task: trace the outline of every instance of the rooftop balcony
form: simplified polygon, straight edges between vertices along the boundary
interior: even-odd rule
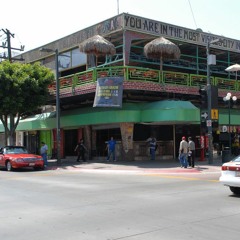
[[[154,69],[137,67],[131,66],[115,66],[113,67],[105,67],[89,69],[89,70],[75,74],[59,78],[60,84],[60,97],[63,98],[68,97],[75,96],[79,94],[84,94],[83,89],[87,89],[90,85],[94,93],[95,89],[95,85],[98,78],[107,77],[124,77],[124,84],[131,83],[139,83],[139,85],[142,83],[152,83],[156,84],[156,88],[154,91],[175,92],[173,93],[188,94],[199,95],[199,87],[207,84],[207,75],[200,75],[184,73],[180,72],[162,71]],[[210,80],[212,85],[218,86],[218,92],[219,98],[226,96],[226,93],[230,91],[236,96],[240,99],[240,82],[237,80],[226,78],[215,77],[211,76]],[[56,93],[56,87],[54,82],[53,84],[49,86],[50,95],[55,97]]]

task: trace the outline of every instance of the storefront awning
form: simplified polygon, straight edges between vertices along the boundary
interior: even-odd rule
[[[61,128],[76,128],[80,126],[89,125],[114,124],[116,123],[127,122],[153,124],[162,124],[199,123],[200,115],[199,109],[190,102],[186,101],[172,101],[162,101],[147,103],[123,103],[122,108],[114,108],[92,107],[76,109],[75,110],[63,111],[60,113],[61,119]],[[20,121],[16,131],[44,130],[56,128],[56,118],[55,111],[51,113],[44,113],[26,118]],[[2,123],[0,126],[0,132],[4,131]]]
[[[60,122],[61,128],[76,128],[80,126],[89,125],[111,124],[123,122],[140,122],[141,113],[139,104],[131,103],[123,104],[123,108],[93,108],[93,107],[77,109],[68,111],[62,111],[60,114],[61,121]],[[20,121],[16,131],[35,130],[41,130],[52,129],[56,128],[56,116],[55,111],[51,113],[43,113],[38,115],[32,116]],[[3,132],[4,130],[3,126],[4,125],[0,124],[0,131]]]
[[[173,124],[188,123],[192,123],[199,124],[200,120],[200,110],[191,103],[192,102],[186,101],[185,101],[163,100],[165,101],[159,101],[155,102],[147,103],[143,106],[141,113],[141,121],[144,123],[158,122],[162,124],[164,123]]]

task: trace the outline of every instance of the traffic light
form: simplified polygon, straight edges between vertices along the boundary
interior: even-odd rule
[[[218,88],[217,86],[213,86],[212,84],[211,89],[211,105],[213,109],[217,109],[218,107]]]
[[[200,87],[199,91],[200,97],[201,108],[203,109],[208,107],[208,100],[207,91],[206,87]]]

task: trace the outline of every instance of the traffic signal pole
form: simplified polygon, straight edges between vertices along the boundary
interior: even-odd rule
[[[212,92],[211,88],[210,71],[210,55],[209,53],[210,49],[210,45],[216,43],[220,41],[220,39],[212,39],[214,40],[209,40],[207,43],[206,49],[207,61],[207,85],[208,103],[208,118],[207,122],[208,134],[208,163],[211,164],[213,163],[213,149],[212,142],[213,144],[212,131],[212,119],[211,115],[212,105]]]
[[[208,40],[207,47],[207,53],[206,51],[207,57],[207,87],[208,105],[208,119],[207,123],[208,133],[208,163],[211,164],[213,163],[213,156],[212,139],[212,126],[211,111],[212,107],[211,94],[211,86],[210,73],[209,56],[210,43]]]

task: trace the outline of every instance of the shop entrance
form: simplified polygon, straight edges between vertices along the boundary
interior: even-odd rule
[[[76,129],[72,129],[70,130],[64,130],[64,142],[65,142],[64,146],[64,150],[65,156],[74,156],[77,154],[74,151],[76,144],[77,146],[78,138],[78,130]]]
[[[106,142],[112,137],[117,141],[121,141],[121,135],[120,128],[115,128],[113,129],[107,129],[97,130],[96,133],[96,156],[99,157],[106,157],[107,155],[106,146]]]

